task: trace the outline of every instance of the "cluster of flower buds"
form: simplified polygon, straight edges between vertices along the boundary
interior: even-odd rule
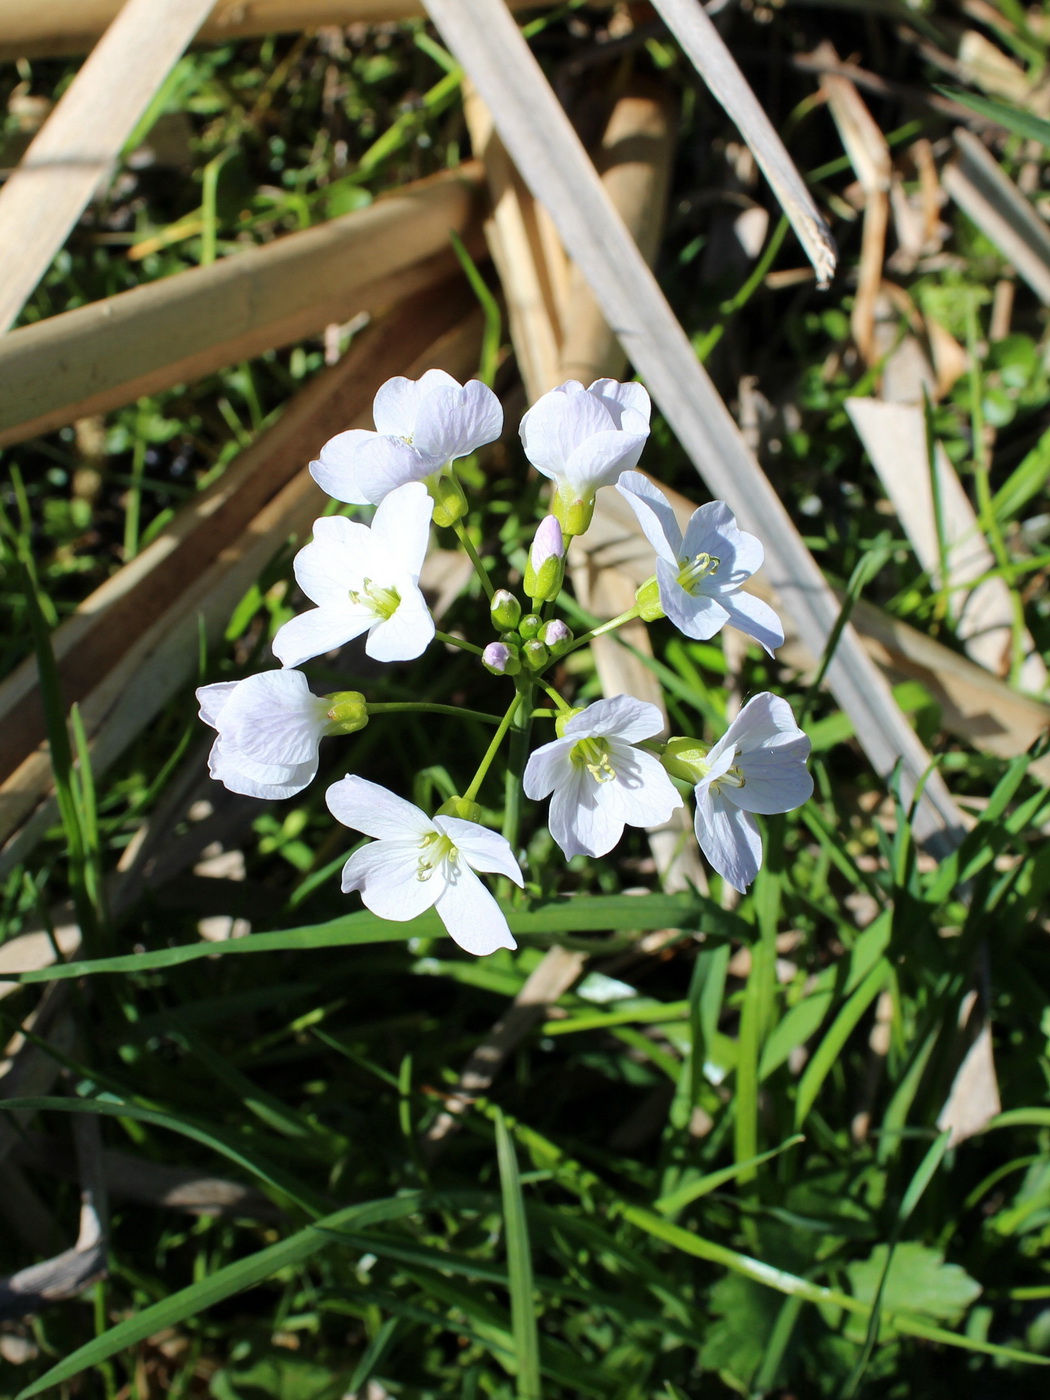
[[[785,701],[765,692],[751,699],[719,740],[710,746],[689,735],[660,740],[663,718],[659,708],[623,694],[573,709],[545,674],[561,656],[628,621],[667,618],[688,637],[707,640],[729,623],[772,652],[785,639],[775,612],[741,587],[763,563],[760,541],[740,529],[723,501],[699,507],[682,529],[668,499],[636,467],[649,432],[650,400],[641,385],[602,379],[586,387],[572,380],[543,396],[522,419],[520,433],[527,460],[554,483],[550,512],[537,527],[520,585],[526,603],[507,588],[495,589],[464,528],[467,503],[454,463],[500,435],[504,417],[497,397],[478,380],[462,386],[440,369],[418,379],[392,378],[374,400],[375,431],[351,430],[329,440],[309,470],[337,501],[376,508],[369,524],[339,514],[315,521],[312,540],[295,556],[295,579],[314,606],[279,627],[272,647],[283,668],[198,690],[201,718],[219,732],[210,756],[211,775],[234,791],[262,798],[291,797],[314,780],[323,736],[354,733],[383,711],[433,708],[427,703],[372,705],[356,690],[314,696],[298,666],[363,636],[366,655],[379,662],[410,661],[420,656],[437,633],[418,582],[434,525],[454,529],[482,579],[497,637],[482,648],[465,641],[491,674],[513,678],[514,696],[471,783],[432,815],[352,773],[330,786],[325,801],[337,820],[373,839],[345,864],[341,883],[381,917],[404,922],[432,906],[460,947],[479,954],[514,945],[505,916],[477,873],[499,874],[523,886],[513,826],[500,835],[482,825],[476,795],[509,729],[527,730],[537,689],[555,703],[555,739],[535,749],[518,775],[527,798],[549,801],[549,830],[566,857],[605,855],[619,842],[625,826],[654,827],[667,821],[693,788],[696,838],[714,870],[743,892],[759,872],[763,850],[755,815],[785,812],[807,800],[813,788],[806,764],[810,746]],[[621,492],[655,552],[655,573],[637,592],[633,609],[577,638],[554,610],[564,584],[566,545],[591,524],[597,490],[613,484]]]

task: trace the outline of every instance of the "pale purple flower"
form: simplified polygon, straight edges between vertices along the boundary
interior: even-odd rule
[[[379,661],[409,660],[420,655],[434,636],[434,622],[417,583],[428,545],[433,502],[422,483],[408,483],[386,497],[378,507],[370,527],[337,515],[315,521],[312,541],[297,554],[294,567],[296,579],[306,596],[319,605],[291,619],[277,631],[272,650],[285,667],[291,667],[336,648],[366,632],[365,653]]]
[[[201,719],[219,732],[208,757],[211,776],[235,793],[266,799],[287,798],[307,787],[317,773],[320,738],[340,728],[330,720],[330,700],[313,695],[302,672],[291,670],[261,672],[238,682],[215,683],[196,689]]]
[[[401,377],[390,378],[379,390],[372,405],[376,431],[352,429],[329,439],[309,469],[324,491],[343,502],[379,504],[389,492],[410,481],[421,481],[436,474],[453,461],[498,438],[503,428],[503,410],[495,394],[477,379],[462,386],[442,369],[431,369],[417,381]]]
[[[636,465],[649,434],[650,399],[642,385],[601,378],[587,388],[573,379],[543,395],[523,417],[519,431],[528,461],[558,485],[553,510],[569,534],[581,534],[590,522],[595,494],[600,487],[615,482],[620,473]]]
[[[489,671],[498,675],[510,674],[514,675],[520,671],[520,660],[516,652],[504,643],[498,641],[490,643],[483,649],[482,662]]]
[[[691,763],[692,776],[699,776],[694,791],[696,801],[695,832],[701,848],[712,867],[742,893],[757,875],[762,859],[762,839],[752,813],[769,814],[788,812],[808,800],[813,790],[813,780],[806,767],[811,741],[797,725],[787,701],[763,692],[747,702],[723,736],[701,760]]]
[[[524,772],[524,793],[537,801],[553,792],[549,813],[550,832],[567,857],[582,853],[600,857],[614,847],[627,824],[647,828],[662,825],[683,802],[657,757],[635,745],[658,734],[664,722],[658,707],[621,694],[592,704],[565,723],[560,737],[533,752]]]
[[[326,802],[333,815],[345,825],[377,839],[353,853],[342,870],[342,891],[359,891],[366,907],[381,918],[405,923],[433,906],[453,940],[468,952],[480,955],[517,946],[496,900],[479,879],[475,871],[500,873],[522,887],[523,877],[507,840],[475,822],[449,816],[429,817],[418,808],[380,786],[350,774],[327,789]]]
[[[642,528],[657,555],[656,568],[660,604],[664,613],[684,635],[703,641],[711,638],[727,623],[755,639],[769,654],[784,641],[784,631],[775,612],[759,598],[741,591],[742,585],[763,565],[764,549],[756,537],[738,529],[734,515],[723,501],[711,502],[694,511],[683,535],[667,497],[641,473],[629,472],[620,477],[616,487],[633,509]]]

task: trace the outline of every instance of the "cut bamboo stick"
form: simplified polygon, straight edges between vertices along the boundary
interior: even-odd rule
[[[546,206],[570,255],[579,263],[628,354],[704,479],[766,547],[766,569],[812,653],[822,654],[837,624],[840,606],[769,481],[748,450],[737,427],[606,194],[595,171],[512,16],[503,5],[486,0],[427,0],[428,9],[446,42],[493,113],[494,122],[525,181]],[[841,629],[826,681],[852,722],[873,767],[887,781],[899,766],[904,801],[917,800],[914,829],[918,839],[941,856],[958,844],[966,825],[946,785],[850,626]]]
[[[475,252],[479,250],[483,193],[480,164],[471,163],[452,174],[418,182],[363,209],[274,242],[71,311],[0,336],[0,446],[29,438],[86,415],[103,412],[282,345],[293,343],[363,311],[371,313],[453,273],[458,266],[448,238],[453,229]]]
[[[211,13],[200,28],[199,39],[213,42],[228,39],[363,23],[376,24],[421,17],[425,12],[421,0],[211,0]],[[0,60],[84,53],[91,49],[120,10],[121,0],[4,0],[0,20]],[[535,8],[535,0],[510,0],[514,9]]]
[[[106,769],[196,671],[200,626],[209,640],[220,636],[233,608],[288,536],[304,534],[327,502],[304,468],[327,438],[347,427],[371,427],[371,401],[380,384],[396,373],[417,375],[434,366],[464,378],[476,365],[481,330],[479,315],[461,278],[402,303],[355,344],[345,358],[300,393],[277,423],[235,461],[217,486],[183,509],[167,532],[81,606],[53,637],[66,705],[79,700],[96,773]],[[22,858],[52,819],[49,749],[42,739],[41,706],[32,663],[27,663],[0,687],[0,730],[4,735],[0,790],[0,870]]]
[[[0,332],[10,327],[100,184],[107,178],[140,117],[212,7],[213,0],[128,0],[59,102],[0,192],[0,260],[6,272],[0,287]]]

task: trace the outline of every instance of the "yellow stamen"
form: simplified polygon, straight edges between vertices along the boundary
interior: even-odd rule
[[[570,760],[578,766],[584,766],[597,783],[603,783],[615,780],[617,774],[610,761],[608,746],[604,740],[594,737],[579,740],[570,751]]]
[[[686,592],[695,595],[700,583],[706,578],[716,573],[721,562],[718,557],[705,553],[699,553],[691,559],[687,557],[680,560],[680,570],[677,581]]]

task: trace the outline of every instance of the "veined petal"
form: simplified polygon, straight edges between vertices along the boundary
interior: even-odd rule
[[[610,789],[617,789],[626,823],[643,828],[659,826],[668,821],[675,810],[684,805],[683,799],[656,756],[643,750],[637,749],[613,737],[609,741],[609,760],[616,774],[616,781],[602,785]]]
[[[623,472],[616,483],[616,488],[632,508],[645,535],[658,557],[662,558],[677,569],[682,550],[682,534],[673,510],[664,494],[640,472]]]
[[[691,559],[700,554],[712,555],[720,560],[718,572],[711,577],[715,589],[737,588],[762,566],[764,555],[763,545],[756,537],[739,529],[734,515],[724,501],[712,501],[698,508],[693,514],[685,530],[682,551],[684,557]]]
[[[374,614],[362,606],[347,602],[340,608],[317,607],[293,617],[279,628],[273,640],[272,651],[285,668],[296,667],[308,660],[338,648],[364,633],[374,621]]]
[[[449,836],[461,855],[474,870],[505,875],[520,887],[524,884],[522,873],[509,844],[503,836],[476,823],[458,818],[438,815],[434,819],[435,826]]]
[[[435,390],[444,387],[459,387],[457,381],[445,371],[438,369],[427,370],[417,382],[402,376],[392,377],[380,387],[373,402],[373,418],[379,434],[411,439],[414,435],[420,406],[424,397]]]
[[[306,678],[301,672],[272,670],[255,674],[238,683],[227,699],[221,714],[221,735],[226,747],[241,751],[262,764],[295,765],[316,759],[318,743],[327,725],[327,702],[310,691]]]
[[[197,688],[195,694],[200,707],[199,716],[203,722],[214,728],[218,729],[218,720],[227,701],[239,682],[219,682]]]
[[[755,878],[761,865],[762,855],[761,837],[753,816],[722,800],[721,795],[705,792],[702,796],[698,793],[694,825],[697,840],[710,865],[734,888],[743,893]]]
[[[367,568],[362,567],[362,556],[368,552],[370,535],[369,527],[362,523],[350,520],[343,516],[323,517],[314,522],[312,540],[295,554],[294,573],[299,587],[313,602],[321,606],[341,606],[346,604],[350,590],[361,587]]]
[[[465,862],[459,859],[454,879],[448,879],[438,896],[435,907],[450,936],[467,952],[477,955],[485,955],[502,947],[512,949],[517,946],[506,920],[495,899]]]
[[[573,770],[569,755],[576,740],[573,736],[554,740],[538,748],[530,755],[523,776],[523,788],[526,796],[531,800],[541,800],[550,794]]]
[[[678,569],[663,559],[656,559],[656,571],[661,605],[669,620],[685,635],[698,640],[709,640],[727,623],[729,615],[721,601],[702,591],[690,595],[678,582]],[[701,591],[707,581],[703,579],[698,587]]]
[[[355,775],[348,775],[327,788],[325,799],[328,808],[340,823],[369,836],[380,839],[414,839],[417,843],[435,830],[432,820],[418,808],[379,785]]]
[[[322,447],[318,459],[310,463],[309,470],[317,484],[328,494],[341,501],[356,504],[366,504],[367,500],[359,485],[356,468],[356,452],[362,444],[375,438],[376,434],[367,430],[351,429],[335,436]]]
[[[309,759],[300,764],[266,764],[257,762],[241,751],[226,744],[220,736],[213,745],[209,757],[209,772],[212,778],[222,783],[232,792],[265,800],[281,800],[295,795],[310,784],[317,772],[318,758],[316,750]]]
[[[724,738],[734,743],[741,754],[778,740],[783,735],[806,738],[798,726],[790,706],[785,699],[763,691],[747,702],[728,729]]]
[[[391,492],[408,482],[421,481],[441,464],[419,454],[414,447],[394,437],[374,435],[370,441],[359,448],[355,460],[356,481],[366,501],[377,505]]]
[[[442,882],[437,870],[422,880],[420,866],[421,846],[419,840],[403,839],[383,839],[363,847],[352,855],[344,865],[342,875],[342,891],[348,893],[358,889],[367,908],[382,918],[397,922],[405,922],[415,917],[436,903],[442,893]]]
[[[572,450],[559,474],[578,496],[585,499],[603,486],[613,484],[621,473],[636,466],[647,439],[644,435],[611,430],[594,433]]]
[[[552,794],[549,811],[549,828],[554,839],[568,859],[580,853],[598,857],[613,849],[622,836],[625,823],[621,800],[614,781],[599,783],[582,767],[571,765],[571,773]]]
[[[772,656],[776,648],[784,644],[784,632],[778,616],[770,606],[752,594],[741,591],[732,593],[719,593],[717,600],[728,614],[728,624],[753,638]]]
[[[768,814],[790,811],[806,802],[812,794],[814,786],[813,779],[805,765],[810,749],[809,738],[803,735],[797,739],[786,738],[780,742],[740,755],[738,763],[745,779],[743,787],[722,789],[722,796],[730,803],[746,811]]]
[[[594,702],[565,725],[565,740],[595,736],[614,736],[629,743],[635,743],[658,734],[665,725],[659,707],[627,695],[619,695]]]
[[[370,532],[377,558],[384,561],[386,574],[405,573],[418,580],[427,551],[434,502],[422,481],[413,481],[398,487],[386,495],[377,508],[370,528]]]
[[[618,427],[623,427],[630,431],[637,431],[633,424],[629,425],[622,423],[622,413],[627,410],[648,425],[651,417],[651,400],[646,390],[641,384],[634,382],[620,382],[613,379],[605,378],[594,381],[586,391],[600,397],[613,414]],[[616,405],[615,409],[610,405]]]
[[[481,446],[498,438],[503,430],[503,410],[498,398],[489,387],[475,379],[461,387],[455,383],[432,390],[421,401],[412,443],[421,454],[444,463],[469,454]]]
[[[376,660],[383,662],[410,660],[420,656],[434,637],[435,627],[432,616],[418,587],[404,579],[400,584],[401,600],[393,614],[388,618],[375,621],[370,630],[365,646],[366,654]]]
[[[523,417],[520,430],[525,453],[529,461],[547,476],[559,476],[576,447],[594,434],[614,430],[614,423],[608,408],[597,398],[586,393],[576,381],[570,382],[544,394]],[[575,393],[569,389],[569,384],[575,385]]]

